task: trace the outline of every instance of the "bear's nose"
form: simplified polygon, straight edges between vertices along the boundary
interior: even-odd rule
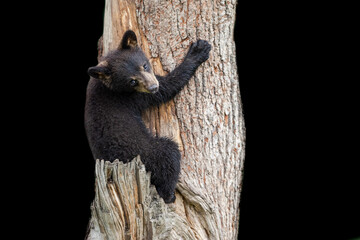
[[[149,91],[154,94],[155,93],[158,91],[158,85],[154,84],[152,85],[148,88]]]

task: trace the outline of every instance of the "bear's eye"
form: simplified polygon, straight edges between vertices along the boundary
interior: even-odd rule
[[[148,65],[145,63],[143,66],[144,70],[146,70],[147,72],[148,68]]]
[[[131,87],[135,87],[138,83],[138,81],[133,79],[134,80],[130,80],[130,82],[129,82]]]

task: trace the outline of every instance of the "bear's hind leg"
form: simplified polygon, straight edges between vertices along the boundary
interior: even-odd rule
[[[161,138],[155,137],[151,143],[151,149],[146,153],[141,156],[141,158],[145,165],[147,171],[151,171],[151,183],[155,185],[156,188],[159,195],[164,199],[165,203],[171,203],[175,201],[175,189],[178,179],[180,171],[180,162],[181,156],[180,152],[176,143],[169,139],[165,138]]]

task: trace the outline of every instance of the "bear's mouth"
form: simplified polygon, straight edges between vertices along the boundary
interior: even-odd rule
[[[145,87],[144,84],[140,83],[136,88],[135,86],[135,90],[138,92],[149,93],[154,94],[158,91],[159,87],[158,85],[154,84],[149,87]]]

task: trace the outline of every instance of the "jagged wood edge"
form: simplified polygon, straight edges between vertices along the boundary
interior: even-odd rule
[[[112,162],[101,160],[96,160],[95,175],[95,198],[91,206],[91,217],[88,228],[86,239],[90,240],[111,239],[180,239],[204,239],[194,228],[191,221],[192,217],[187,215],[185,220],[183,214],[179,214],[175,204],[165,204],[163,200],[158,194],[154,186],[150,184],[150,173],[145,171],[145,167],[139,156],[130,162],[125,164],[117,160]],[[180,182],[177,186],[177,197],[193,210],[196,214],[201,216],[200,220],[206,228],[210,239],[216,238],[216,229],[214,216],[211,204],[195,192]]]

